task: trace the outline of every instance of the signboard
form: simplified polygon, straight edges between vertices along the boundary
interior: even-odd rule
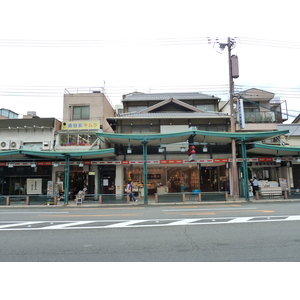
[[[42,179],[40,178],[36,179],[27,179],[27,194],[42,194]]]
[[[244,112],[243,101],[244,100],[240,99],[238,101],[238,109],[239,121],[239,125],[241,129],[245,128],[245,119]]]
[[[84,121],[80,120],[82,121],[73,121],[63,122],[62,125],[62,130],[81,130],[96,129],[94,130],[100,129],[100,121]]]

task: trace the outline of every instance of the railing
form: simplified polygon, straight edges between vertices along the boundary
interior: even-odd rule
[[[279,120],[281,120],[281,114],[276,113],[271,111],[272,112],[245,112],[245,123],[279,123]]]
[[[300,189],[290,189],[290,191],[288,193],[288,198],[291,199],[300,199]]]
[[[0,203],[3,205],[52,205],[57,204],[57,197],[45,195],[1,195],[0,198]],[[4,198],[5,200],[5,204],[2,204],[3,200]]]
[[[155,193],[155,202],[158,203],[171,203],[182,202],[186,202],[190,201],[191,202],[212,201],[228,201],[228,193],[229,192],[226,191],[222,192],[204,192],[194,193],[196,192],[188,193],[190,192],[182,193]]]

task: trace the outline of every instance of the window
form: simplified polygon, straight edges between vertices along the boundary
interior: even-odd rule
[[[90,116],[89,115],[90,110],[89,106],[77,106],[73,107],[73,114],[72,119],[75,120],[88,120]]]
[[[196,105],[197,108],[206,112],[210,111],[214,111],[214,105],[210,104],[207,104],[203,105]]]
[[[60,136],[60,145],[63,146],[89,146],[91,145],[96,141],[97,137],[95,133],[90,132],[88,133],[62,133]]]

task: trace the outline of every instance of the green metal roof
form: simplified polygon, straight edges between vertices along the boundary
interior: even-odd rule
[[[300,152],[300,146],[286,146],[272,145],[259,143],[255,143],[251,148],[246,151],[249,153],[264,155],[276,155],[280,156],[287,155],[298,156]]]
[[[20,149],[18,150],[14,150],[0,151],[1,160],[17,159],[32,158],[40,158],[51,159],[56,158],[56,159],[60,158],[64,159],[67,155],[71,158],[79,158],[83,157],[86,159],[96,159],[106,157],[110,157],[114,156],[114,148],[109,148],[105,149],[94,150],[80,151],[40,151],[24,150]]]
[[[288,130],[277,131],[257,132],[216,132],[210,131],[192,130],[188,130],[188,131],[172,133],[160,134],[128,134],[108,133],[100,132],[96,133],[97,136],[107,138],[111,143],[118,144],[124,144],[139,145],[143,142],[147,142],[148,145],[153,145],[175,143],[187,141],[190,136],[194,134],[194,142],[204,143],[202,142],[211,143],[231,143],[232,139],[239,141],[254,142],[283,135],[288,133]]]

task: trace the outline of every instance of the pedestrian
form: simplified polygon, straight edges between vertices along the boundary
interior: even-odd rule
[[[255,193],[258,192],[259,188],[258,185],[258,181],[254,175],[252,183],[253,189],[253,193],[255,197]]]
[[[133,181],[129,181],[127,187],[127,192],[129,193],[130,201],[136,202],[139,200],[135,199],[133,189]]]

